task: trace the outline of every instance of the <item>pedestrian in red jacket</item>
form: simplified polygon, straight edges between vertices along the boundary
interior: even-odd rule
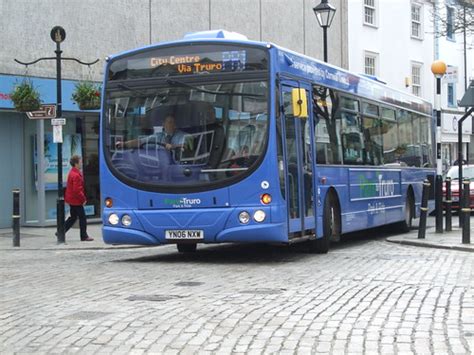
[[[93,241],[93,238],[89,237],[86,230],[87,228],[87,224],[84,206],[87,202],[84,190],[84,180],[80,169],[82,165],[82,160],[80,156],[75,155],[70,158],[70,163],[72,167],[68,175],[65,196],[65,202],[70,205],[70,216],[65,223],[65,233],[69,230],[79,217],[80,233],[81,241]]]

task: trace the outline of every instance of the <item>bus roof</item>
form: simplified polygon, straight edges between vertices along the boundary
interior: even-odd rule
[[[432,114],[432,107],[431,103],[421,98],[390,87],[380,81],[369,78],[364,75],[355,74],[337,66],[330,64],[276,45],[271,44],[276,47],[278,52],[277,59],[277,70],[283,72],[303,78],[307,78],[312,82],[325,86],[369,99],[387,103],[387,104],[394,105],[421,112],[431,116]]]
[[[213,30],[188,33],[180,40],[162,42],[123,52],[109,57],[108,60],[151,49],[175,45],[190,43],[224,43],[256,46],[269,49],[273,48],[276,52],[276,61],[273,65],[278,73],[286,73],[314,83],[366,98],[398,106],[432,115],[432,107],[431,103],[421,98],[390,87],[378,81],[363,75],[352,73],[344,69],[269,42],[254,41],[239,33],[222,30]]]

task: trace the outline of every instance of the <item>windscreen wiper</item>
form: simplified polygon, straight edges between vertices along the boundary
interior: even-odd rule
[[[122,89],[128,90],[143,96],[147,96],[149,95],[140,90],[132,88],[125,84],[121,83],[120,82],[117,86]]]
[[[154,107],[161,105],[161,104],[167,100],[168,96],[167,94],[159,94],[154,92],[154,93],[149,94],[143,91],[129,87],[128,85],[121,83],[120,83],[116,85],[118,86],[118,87],[138,94],[141,96],[147,97],[152,96],[156,96],[160,97],[160,100],[159,100],[157,105],[154,105]]]
[[[166,81],[169,85],[176,86],[180,86],[189,88],[202,92],[215,95],[224,95],[235,96],[256,97],[263,97],[265,96],[260,94],[240,93],[234,93],[219,91],[214,91],[201,88],[198,87],[175,79],[166,79]]]

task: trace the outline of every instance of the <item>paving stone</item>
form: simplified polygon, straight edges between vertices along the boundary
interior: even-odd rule
[[[343,242],[327,255],[307,254],[298,249],[269,246],[201,246],[195,254],[183,256],[170,247],[97,251],[93,250],[27,250],[3,251],[0,266],[2,273],[2,304],[0,308],[0,353],[47,353],[214,354],[226,353],[243,354],[307,354],[318,353],[381,354],[473,353],[474,324],[473,274],[464,272],[474,268],[472,254],[448,250],[419,248],[385,243],[382,238],[361,236],[359,241]],[[199,286],[175,286],[179,282],[200,282]],[[143,300],[129,301],[131,296],[141,296]],[[54,263],[54,272],[44,272]]]

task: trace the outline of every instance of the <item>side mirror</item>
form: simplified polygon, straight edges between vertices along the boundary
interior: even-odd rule
[[[303,118],[307,118],[308,116],[308,108],[306,90],[301,88],[293,88],[292,91],[292,100],[293,116],[296,117]]]

